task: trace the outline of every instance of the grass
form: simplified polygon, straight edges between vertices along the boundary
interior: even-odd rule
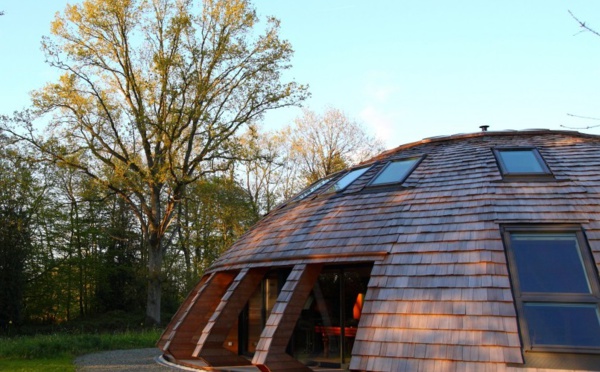
[[[76,356],[100,351],[126,349],[154,347],[156,342],[160,336],[161,331],[156,329],[151,330],[131,331],[112,333],[88,334],[58,334],[30,336],[21,336],[10,338],[0,338],[0,371],[74,371],[73,360]]]
[[[42,359],[28,360],[8,360],[0,359],[0,371],[29,372],[37,371],[50,372],[70,372],[75,371],[75,367],[73,364],[73,358],[67,358]]]

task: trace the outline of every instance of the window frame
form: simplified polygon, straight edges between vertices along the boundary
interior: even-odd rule
[[[524,352],[530,352],[553,353],[557,352],[575,354],[585,354],[600,355],[600,346],[594,347],[588,347],[561,345],[534,345],[529,336],[528,322],[525,315],[525,303],[564,304],[568,305],[587,304],[595,304],[600,315],[600,282],[595,260],[582,228],[577,225],[508,225],[500,227],[505,248],[513,295]],[[576,239],[585,274],[589,283],[590,293],[526,292],[521,291],[520,279],[517,270],[517,263],[511,241],[511,233],[548,234],[572,234]]]
[[[503,179],[512,181],[516,180],[529,181],[554,180],[554,175],[537,147],[531,146],[516,146],[511,147],[497,147],[491,148]],[[514,151],[531,151],[543,171],[539,172],[510,172],[501,155],[503,151],[507,152]]]
[[[397,159],[391,160],[387,162],[374,176],[367,184],[366,187],[372,188],[383,187],[394,185],[400,185],[404,183],[412,174],[424,159],[425,155],[415,156]],[[403,161],[412,160],[416,160],[406,173],[403,178],[399,181],[388,182],[375,184],[376,179],[393,163]]]

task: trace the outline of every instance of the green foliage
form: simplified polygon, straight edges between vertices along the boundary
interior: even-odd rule
[[[62,334],[121,333],[135,330],[144,331],[151,329],[143,326],[144,314],[140,311],[135,313],[122,311],[109,311],[97,315],[82,317],[66,322],[46,324],[42,324],[31,322],[20,327],[17,332],[13,332],[11,336],[29,336],[53,334]]]
[[[25,316],[30,323],[41,324],[56,324],[105,312],[119,310],[138,313],[142,311],[144,298],[142,243],[135,217],[121,199],[105,192],[87,178],[69,169],[53,167],[53,171],[43,175],[46,185],[46,192],[35,220],[34,255],[28,263],[27,271],[33,273],[25,292]]]
[[[13,137],[31,143],[43,156],[45,160],[77,170],[125,200],[137,219],[144,238],[148,295],[146,305],[149,322],[160,323],[161,286],[164,281],[164,259],[168,243],[165,239],[176,217],[176,209],[183,198],[186,187],[203,178],[229,169],[236,144],[235,134],[245,125],[260,118],[268,110],[297,104],[307,97],[307,87],[291,82],[282,82],[282,72],[288,68],[293,51],[290,44],[279,37],[279,22],[271,17],[266,20],[264,33],[254,30],[259,21],[256,10],[248,0],[154,1],[86,0],[79,4],[68,5],[63,13],[57,14],[51,28],[52,36],[44,39],[42,46],[50,65],[63,71],[61,78],[32,94],[37,116],[52,114],[44,137],[35,132],[32,118],[24,116],[15,118],[21,129],[4,126]],[[79,299],[88,297],[80,280],[67,276],[66,281],[80,290]],[[77,246],[80,236],[71,242],[77,263],[81,264],[82,250]],[[77,306],[80,314],[87,312],[81,301]],[[78,274],[85,274],[84,264]]]
[[[185,198],[182,202],[178,217],[180,225],[178,240],[179,247],[184,254],[185,264],[188,269],[189,284],[184,293],[195,283],[209,265],[243,233],[253,224],[257,221],[250,198],[244,189],[230,177],[214,177],[205,179],[188,186]]]
[[[117,333],[91,334],[57,334],[30,336],[23,336],[11,338],[0,338],[0,360],[11,359],[23,359],[36,360],[40,359],[71,358],[81,355],[100,351],[154,347],[162,331],[157,329],[142,331],[132,331]]]
[[[10,324],[17,324],[21,323],[22,317],[21,310],[23,293],[25,282],[25,276],[24,267],[28,254],[29,249],[28,234],[29,234],[26,220],[26,216],[13,210],[2,210],[0,213],[0,225],[2,228],[0,231],[0,305],[0,334],[7,329]]]
[[[118,310],[137,313],[143,311],[145,285],[143,268],[144,263],[139,254],[143,245],[141,238],[135,231],[136,221],[124,201],[119,198],[112,198],[109,208],[110,217],[100,243],[101,251],[99,259],[102,270],[98,270],[98,280],[96,290],[96,298],[98,306],[98,311],[103,312]]]
[[[36,359],[32,360],[22,359],[4,359],[0,358],[0,371],[25,372],[68,372],[75,371],[75,366],[73,365],[71,357],[57,357],[50,359]]]
[[[0,335],[6,332],[10,326],[20,324],[23,318],[22,307],[23,294],[28,277],[25,268],[26,262],[31,255],[30,233],[30,222],[34,208],[36,187],[28,164],[4,141],[0,141],[0,264]]]
[[[291,44],[279,38],[279,21],[268,18],[264,32],[257,31],[258,17],[249,0],[159,1],[87,0],[70,6],[52,22],[52,37],[44,39],[43,46],[50,64],[66,73],[58,80],[34,93],[35,111],[20,112],[11,118],[0,116],[0,227],[0,334],[30,334],[40,331],[96,332],[127,329],[140,322],[138,315],[146,309],[149,322],[160,321],[160,301],[172,314],[208,266],[261,216],[292,195],[309,180],[334,172],[361,158],[364,148],[377,148],[355,123],[333,109],[321,116],[307,111],[294,128],[260,138],[251,126],[246,139],[239,139],[243,126],[258,121],[266,111],[300,102],[307,96],[306,87],[280,79],[292,56]],[[39,117],[47,126],[43,135],[37,132]],[[115,315],[97,322],[98,314]],[[27,142],[31,147],[14,147]]]

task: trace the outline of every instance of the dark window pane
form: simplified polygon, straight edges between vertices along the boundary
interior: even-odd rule
[[[372,185],[377,185],[391,183],[397,183],[403,181],[418,159],[410,159],[406,160],[396,161],[387,165],[385,168],[377,177],[372,183]]]
[[[498,153],[506,169],[504,170],[508,173],[546,173],[544,168],[535,154],[533,150],[499,150]]]
[[[512,233],[511,238],[512,249],[516,262],[521,292],[590,293],[590,289],[575,235],[567,234],[520,234]]]
[[[309,366],[320,367],[340,368],[342,363],[349,362],[354,341],[356,337],[372,267],[368,265],[348,266],[343,269],[339,268],[325,268],[320,275],[302,309],[293,334],[288,350],[294,358]]]
[[[368,170],[371,167],[366,167],[364,168],[356,169],[348,173],[344,176],[332,186],[325,191],[327,193],[332,192],[336,192],[344,189]]]
[[[533,346],[548,345],[557,345],[587,347],[600,347],[600,324],[598,313],[597,305],[593,304],[557,304],[535,303],[525,303],[525,315],[527,319],[528,329],[531,342]]]

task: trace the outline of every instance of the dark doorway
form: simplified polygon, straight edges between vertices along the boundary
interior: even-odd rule
[[[346,368],[349,362],[354,342],[371,271],[373,264],[363,265],[325,267],[304,306],[288,348],[288,353],[307,366],[314,366],[340,368]]]
[[[239,346],[232,343],[229,346],[235,349],[239,354],[251,358],[254,354],[263,329],[286,279],[291,270],[287,268],[269,272],[262,281],[260,286],[255,291],[242,312],[239,317],[237,327],[233,327],[229,338],[233,339],[239,333]]]

